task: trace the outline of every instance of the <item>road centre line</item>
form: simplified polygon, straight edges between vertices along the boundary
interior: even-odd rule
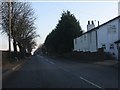
[[[89,83],[98,88],[102,89],[102,87],[101,87],[96,84],[95,84],[92,82],[80,76],[80,80],[81,79],[87,82],[88,83]]]
[[[98,88],[103,89],[103,88],[96,84],[80,76],[79,77],[79,78],[92,85]],[[57,67],[65,71],[66,72],[70,72],[70,71],[60,66],[56,65]],[[46,61],[52,64],[56,64],[54,62],[50,61],[47,59],[45,59]],[[40,56],[38,57],[45,58],[41,56]],[[76,76],[75,73],[74,75]],[[72,72],[72,74],[73,74],[73,73]],[[78,76],[78,75],[77,74],[77,76]]]
[[[56,64],[54,62],[50,61],[49,62],[49,63],[54,64]]]
[[[43,58],[45,57],[38,55],[37,54],[38,57]]]
[[[70,71],[62,67],[58,66],[57,67],[65,71],[66,72],[70,72]]]
[[[43,56],[39,56],[41,58],[45,58]]]
[[[84,80],[85,82],[89,83],[98,88],[103,89],[103,88],[92,82],[80,76],[80,79]],[[71,72],[70,71],[62,67],[58,66],[57,67],[67,72]],[[76,76],[79,76],[73,73],[70,73]]]
[[[80,79],[84,80],[85,82],[89,83],[98,88],[103,89],[103,88],[92,82],[80,76]],[[67,72],[71,72],[70,71],[62,67],[58,66],[57,67]],[[76,76],[76,74],[72,73],[72,74]],[[78,76],[78,75],[77,74],[77,76]]]
[[[65,71],[65,72],[69,72],[70,71],[66,69],[57,65],[55,66],[57,67]],[[51,61],[50,61],[47,59],[45,59],[46,61],[50,63],[55,65],[55,63]]]
[[[47,61],[48,61],[48,59],[44,59]]]

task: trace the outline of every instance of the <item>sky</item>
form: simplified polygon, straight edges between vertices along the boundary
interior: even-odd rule
[[[40,36],[40,37],[36,39],[38,46],[43,43],[46,37],[56,26],[56,25],[60,19],[62,12],[68,10],[75,16],[78,21],[79,19],[80,25],[84,31],[85,32],[87,28],[87,24],[88,20],[92,21],[92,19],[97,27],[97,25],[98,20],[100,23],[100,24],[104,23],[118,16],[118,1],[104,1],[106,2],[101,1],[97,2],[98,1],[76,1],[78,2],[72,1],[73,2],[67,1],[65,2],[61,1],[57,2],[51,1],[44,1],[40,2],[36,1],[38,2],[31,2],[31,5],[34,10],[35,14],[33,15],[37,18],[35,22],[35,23],[37,34],[41,35]],[[0,50],[2,49],[7,50],[8,48],[8,37],[4,34],[0,34],[0,42],[2,42],[2,44],[0,44]]]

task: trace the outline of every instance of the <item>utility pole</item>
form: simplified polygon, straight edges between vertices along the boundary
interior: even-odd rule
[[[8,31],[9,29],[9,54],[11,59],[11,0],[9,0],[8,3],[8,7],[9,19],[9,26]]]

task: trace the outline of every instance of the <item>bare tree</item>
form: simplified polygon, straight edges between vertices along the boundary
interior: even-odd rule
[[[34,25],[35,17],[33,17],[34,13],[32,7],[31,9],[30,3],[22,2],[11,2],[11,8],[10,6],[11,16],[11,37],[9,38],[13,39],[13,43],[14,51],[17,52],[17,45],[19,46],[20,50],[22,53],[26,53],[26,49],[30,49],[28,50],[30,54],[30,52],[33,47],[34,46],[36,45],[34,40],[38,35],[36,33],[35,29],[36,29]],[[9,23],[9,11],[8,13],[9,6],[8,8],[9,4],[8,2],[2,2],[2,23],[3,31],[1,32],[7,33],[5,34],[9,35],[9,29],[8,31]],[[29,44],[31,45],[28,45]]]

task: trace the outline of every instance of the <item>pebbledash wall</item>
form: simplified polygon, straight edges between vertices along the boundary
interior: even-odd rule
[[[95,52],[100,48],[104,48],[104,51],[107,52],[108,52],[114,57],[118,60],[120,46],[117,46],[119,45],[115,43],[115,42],[120,40],[120,16],[116,17],[110,20],[103,24],[98,26],[99,27],[95,27],[93,20],[91,24],[89,20],[88,23],[87,28],[87,32],[84,33],[79,37],[75,39],[74,40],[74,51],[81,51],[85,52],[89,51],[91,52]]]

